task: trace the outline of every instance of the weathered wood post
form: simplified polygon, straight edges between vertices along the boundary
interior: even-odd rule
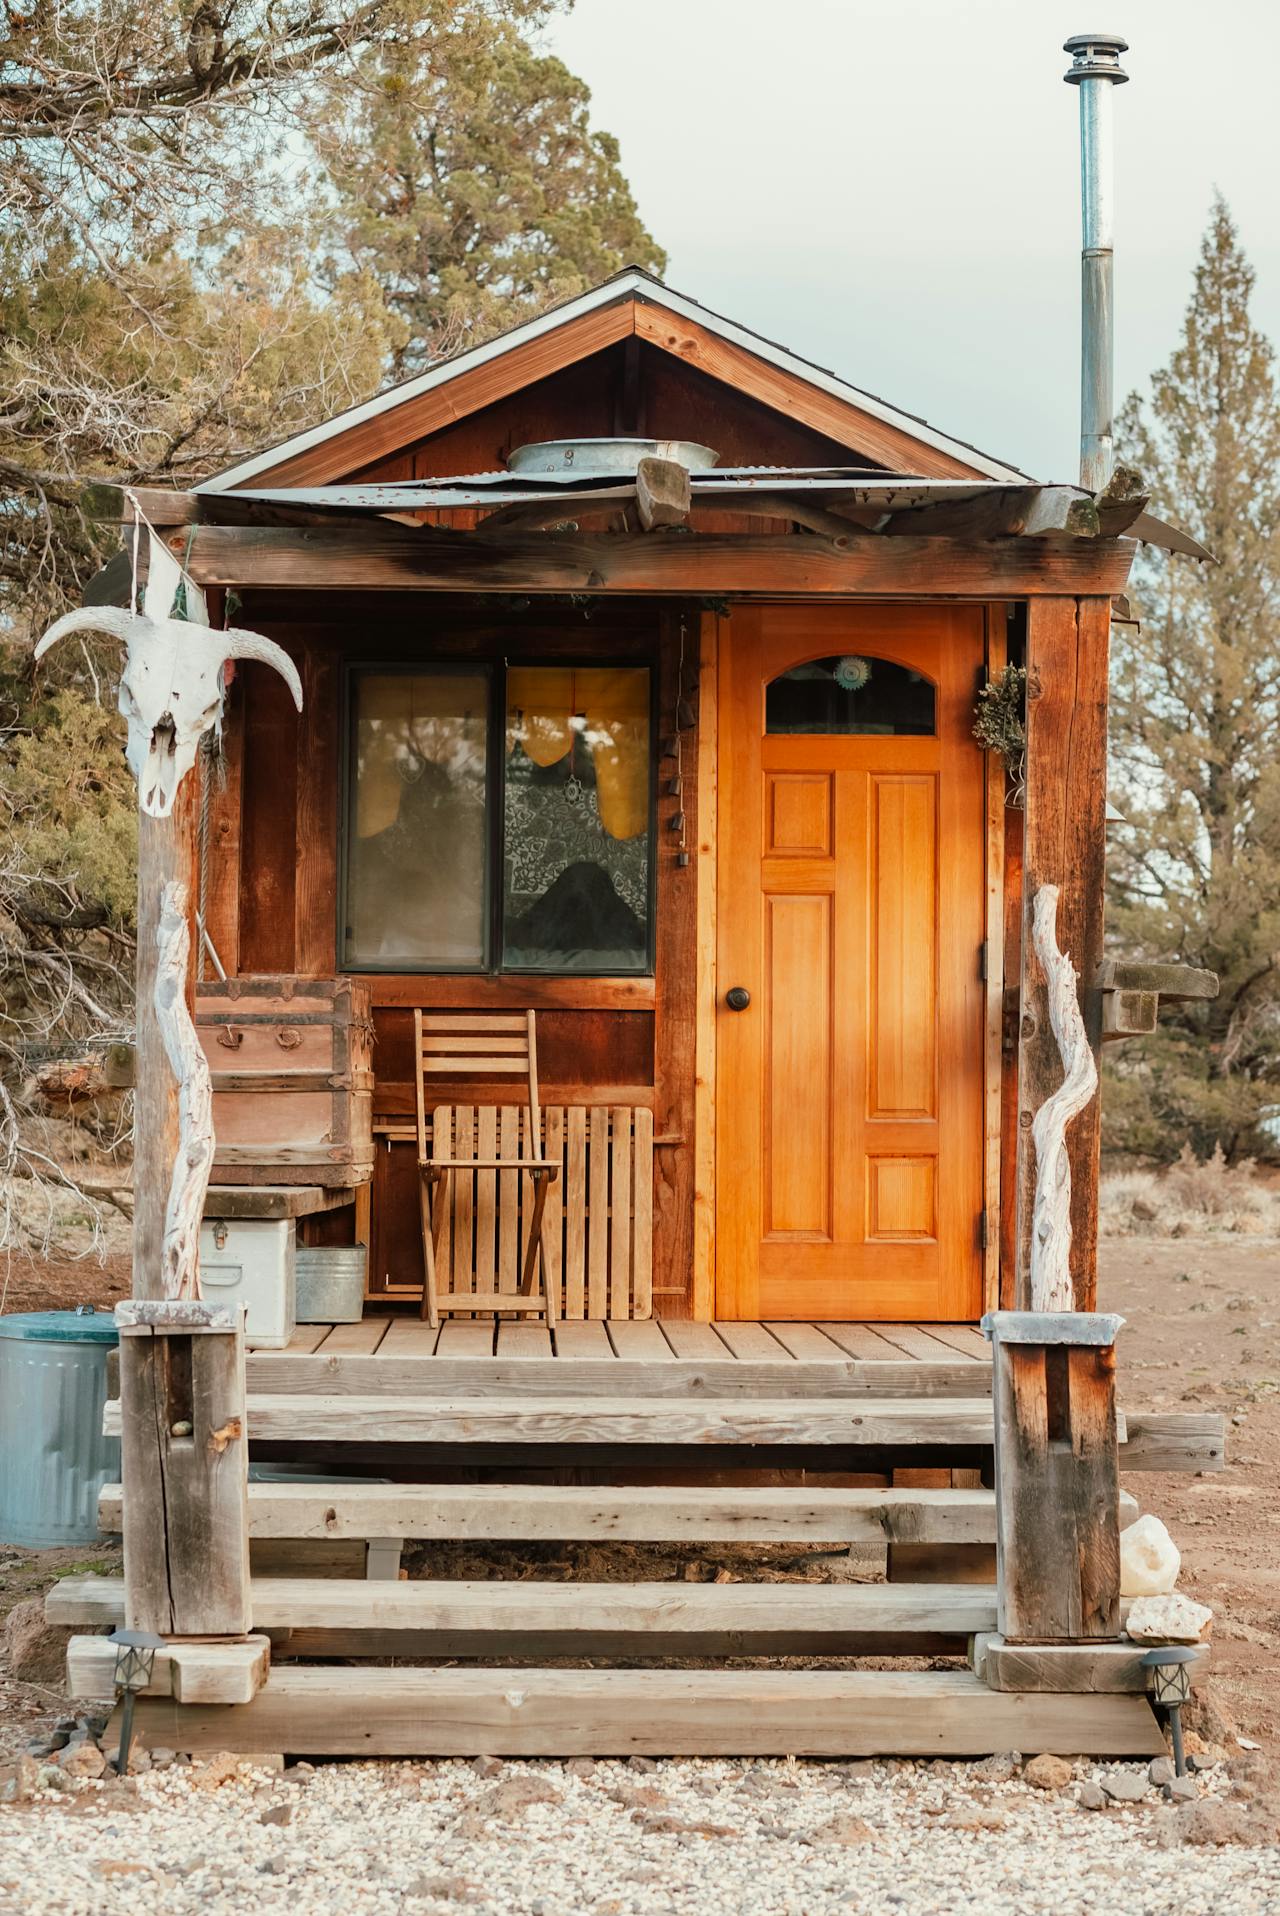
[[[1070,1308],[1079,1290],[1079,1257],[1092,1268],[1092,1237],[1073,1254],[1073,1169],[1081,1168],[1068,1146],[1068,1127],[1095,1105],[1098,1075],[1079,1000],[1077,972],[1057,941],[1058,887],[1044,882],[1028,902],[1032,953],[1041,980],[1042,1013],[1058,1050],[1060,1079],[1055,1088],[1041,1087],[1030,1127],[1035,1176],[1028,1203],[1030,1309],[990,1311],[982,1320],[993,1353],[993,1411],[997,1532],[998,1636],[981,1651],[984,1674],[998,1688],[1094,1688],[1094,1664],[1072,1650],[1117,1641],[1120,1627],[1119,1488],[1114,1344],[1123,1320],[1114,1315]],[[1057,1657],[1019,1655],[1018,1646],[1044,1646]]]
[[[233,1313],[197,1302],[142,1300],[116,1307],[120,1330],[123,1512],[126,1620],[128,1627],[170,1636],[244,1636],[251,1627],[248,1530],[248,1473],[243,1330]]]
[[[1119,1493],[1115,1382],[1115,1340],[1123,1319],[1110,1314],[1067,1312],[992,1312],[982,1323],[992,1342],[997,1524],[998,1631],[1009,1643],[1074,1643],[1116,1638],[1119,1631]]]
[[[242,1638],[250,1628],[244,1346],[241,1319],[199,1302],[198,1236],[214,1146],[209,1074],[192,1017],[191,906],[198,893],[193,770],[204,733],[218,722],[228,660],[251,657],[272,665],[285,678],[301,711],[303,688],[283,648],[257,633],[209,628],[202,599],[161,540],[149,532],[146,590],[138,610],[138,508],[133,500],[135,571],[130,607],[88,608],[65,614],[40,639],[36,659],[61,637],[86,628],[109,633],[126,646],[120,707],[128,722],[127,758],[138,781],[139,811],[135,1211],[132,1301],[119,1307],[126,1614],[129,1626],[167,1636]]]

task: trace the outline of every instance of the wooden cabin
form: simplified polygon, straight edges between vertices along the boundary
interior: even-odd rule
[[[1054,1532],[1029,1611],[994,1580],[997,1425],[983,1312],[1027,1307],[1035,1113],[1063,1076],[1028,915],[1042,886],[1058,887],[1057,939],[1076,967],[1089,1043],[1151,1023],[1162,982],[1108,963],[1102,949],[1108,635],[1138,537],[1179,544],[1133,491],[1046,487],[633,271],[253,458],[189,495],[138,494],[139,509],[209,595],[211,614],[279,641],[302,675],[303,711],[265,665],[236,672],[222,735],[225,778],[178,828],[199,839],[206,953],[197,1009],[214,1069],[220,1151],[209,1217],[300,1217],[305,1245],[369,1245],[363,1322],[301,1325],[285,1350],[249,1349],[247,1435],[257,1457],[392,1479],[354,1491],[254,1483],[212,1618],[206,1565],[194,1611],[174,1612],[175,1576],[135,1577],[128,1617],[174,1635],[274,1632],[278,1664],[265,1688],[194,1711],[175,1685],[144,1707],[169,1745],[308,1750],[1131,1750],[1162,1748],[1131,1645],[1119,1643],[1116,1472],[1220,1465],[1220,1421],[1115,1412],[1111,1319],[1062,1367],[1048,1332],[1036,1347],[1048,1486]],[[266,1540],[560,1538],[889,1543],[886,1585],[590,1586],[419,1583],[247,1582]],[[465,1292],[516,1291],[521,1214],[504,1211],[503,1172],[480,1174],[436,1247],[462,1306],[424,1323],[417,1015],[519,1021],[535,1011],[541,1104],[534,1138],[495,1078],[467,1074],[465,1050],[433,1078],[426,1119],[469,1157],[553,1157],[548,1313],[467,1312]],[[283,1656],[627,1653],[965,1650],[982,1674],[584,1671],[392,1671],[282,1663]],[[1069,1128],[1075,1312],[1096,1311],[1097,1098]],[[973,732],[978,691],[1013,662],[1027,672],[1025,805]],[[126,1564],[152,1549],[168,1464],[130,1452],[126,1387]],[[996,1622],[1015,1637],[1089,1651],[998,1673]],[[60,1620],[118,1621],[123,1592],[61,1586]],[[656,441],[647,464],[609,469],[603,441]],[[1088,1390],[1093,1419],[1072,1450],[1071,1392]]]

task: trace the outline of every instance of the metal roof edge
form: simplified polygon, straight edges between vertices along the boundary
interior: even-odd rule
[[[911,435],[923,444],[970,464],[989,478],[1016,484],[1036,483],[1026,474],[937,429],[924,420],[854,386],[828,370],[678,292],[641,267],[629,266],[587,291],[555,305],[484,342],[272,446],[198,483],[195,493],[226,492],[301,453],[502,356],[517,345],[536,339],[584,314],[633,296],[710,328],[724,340],[806,381],[825,393]]]

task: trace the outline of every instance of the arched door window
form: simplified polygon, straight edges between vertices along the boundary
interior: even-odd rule
[[[931,736],[936,732],[935,687],[929,679],[888,659],[849,654],[815,659],[795,666],[769,683],[766,693],[766,733],[771,734],[849,734]]]

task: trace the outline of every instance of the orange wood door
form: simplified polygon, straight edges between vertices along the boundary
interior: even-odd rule
[[[964,1319],[980,1312],[983,1161],[985,758],[971,737],[973,706],[985,639],[981,607],[827,607],[735,606],[720,659],[716,1310],[723,1318]],[[842,670],[888,660],[934,684],[935,734],[765,732],[766,687],[783,673],[821,658],[843,660]],[[751,993],[747,1009],[730,1009],[726,994],[736,986]]]

